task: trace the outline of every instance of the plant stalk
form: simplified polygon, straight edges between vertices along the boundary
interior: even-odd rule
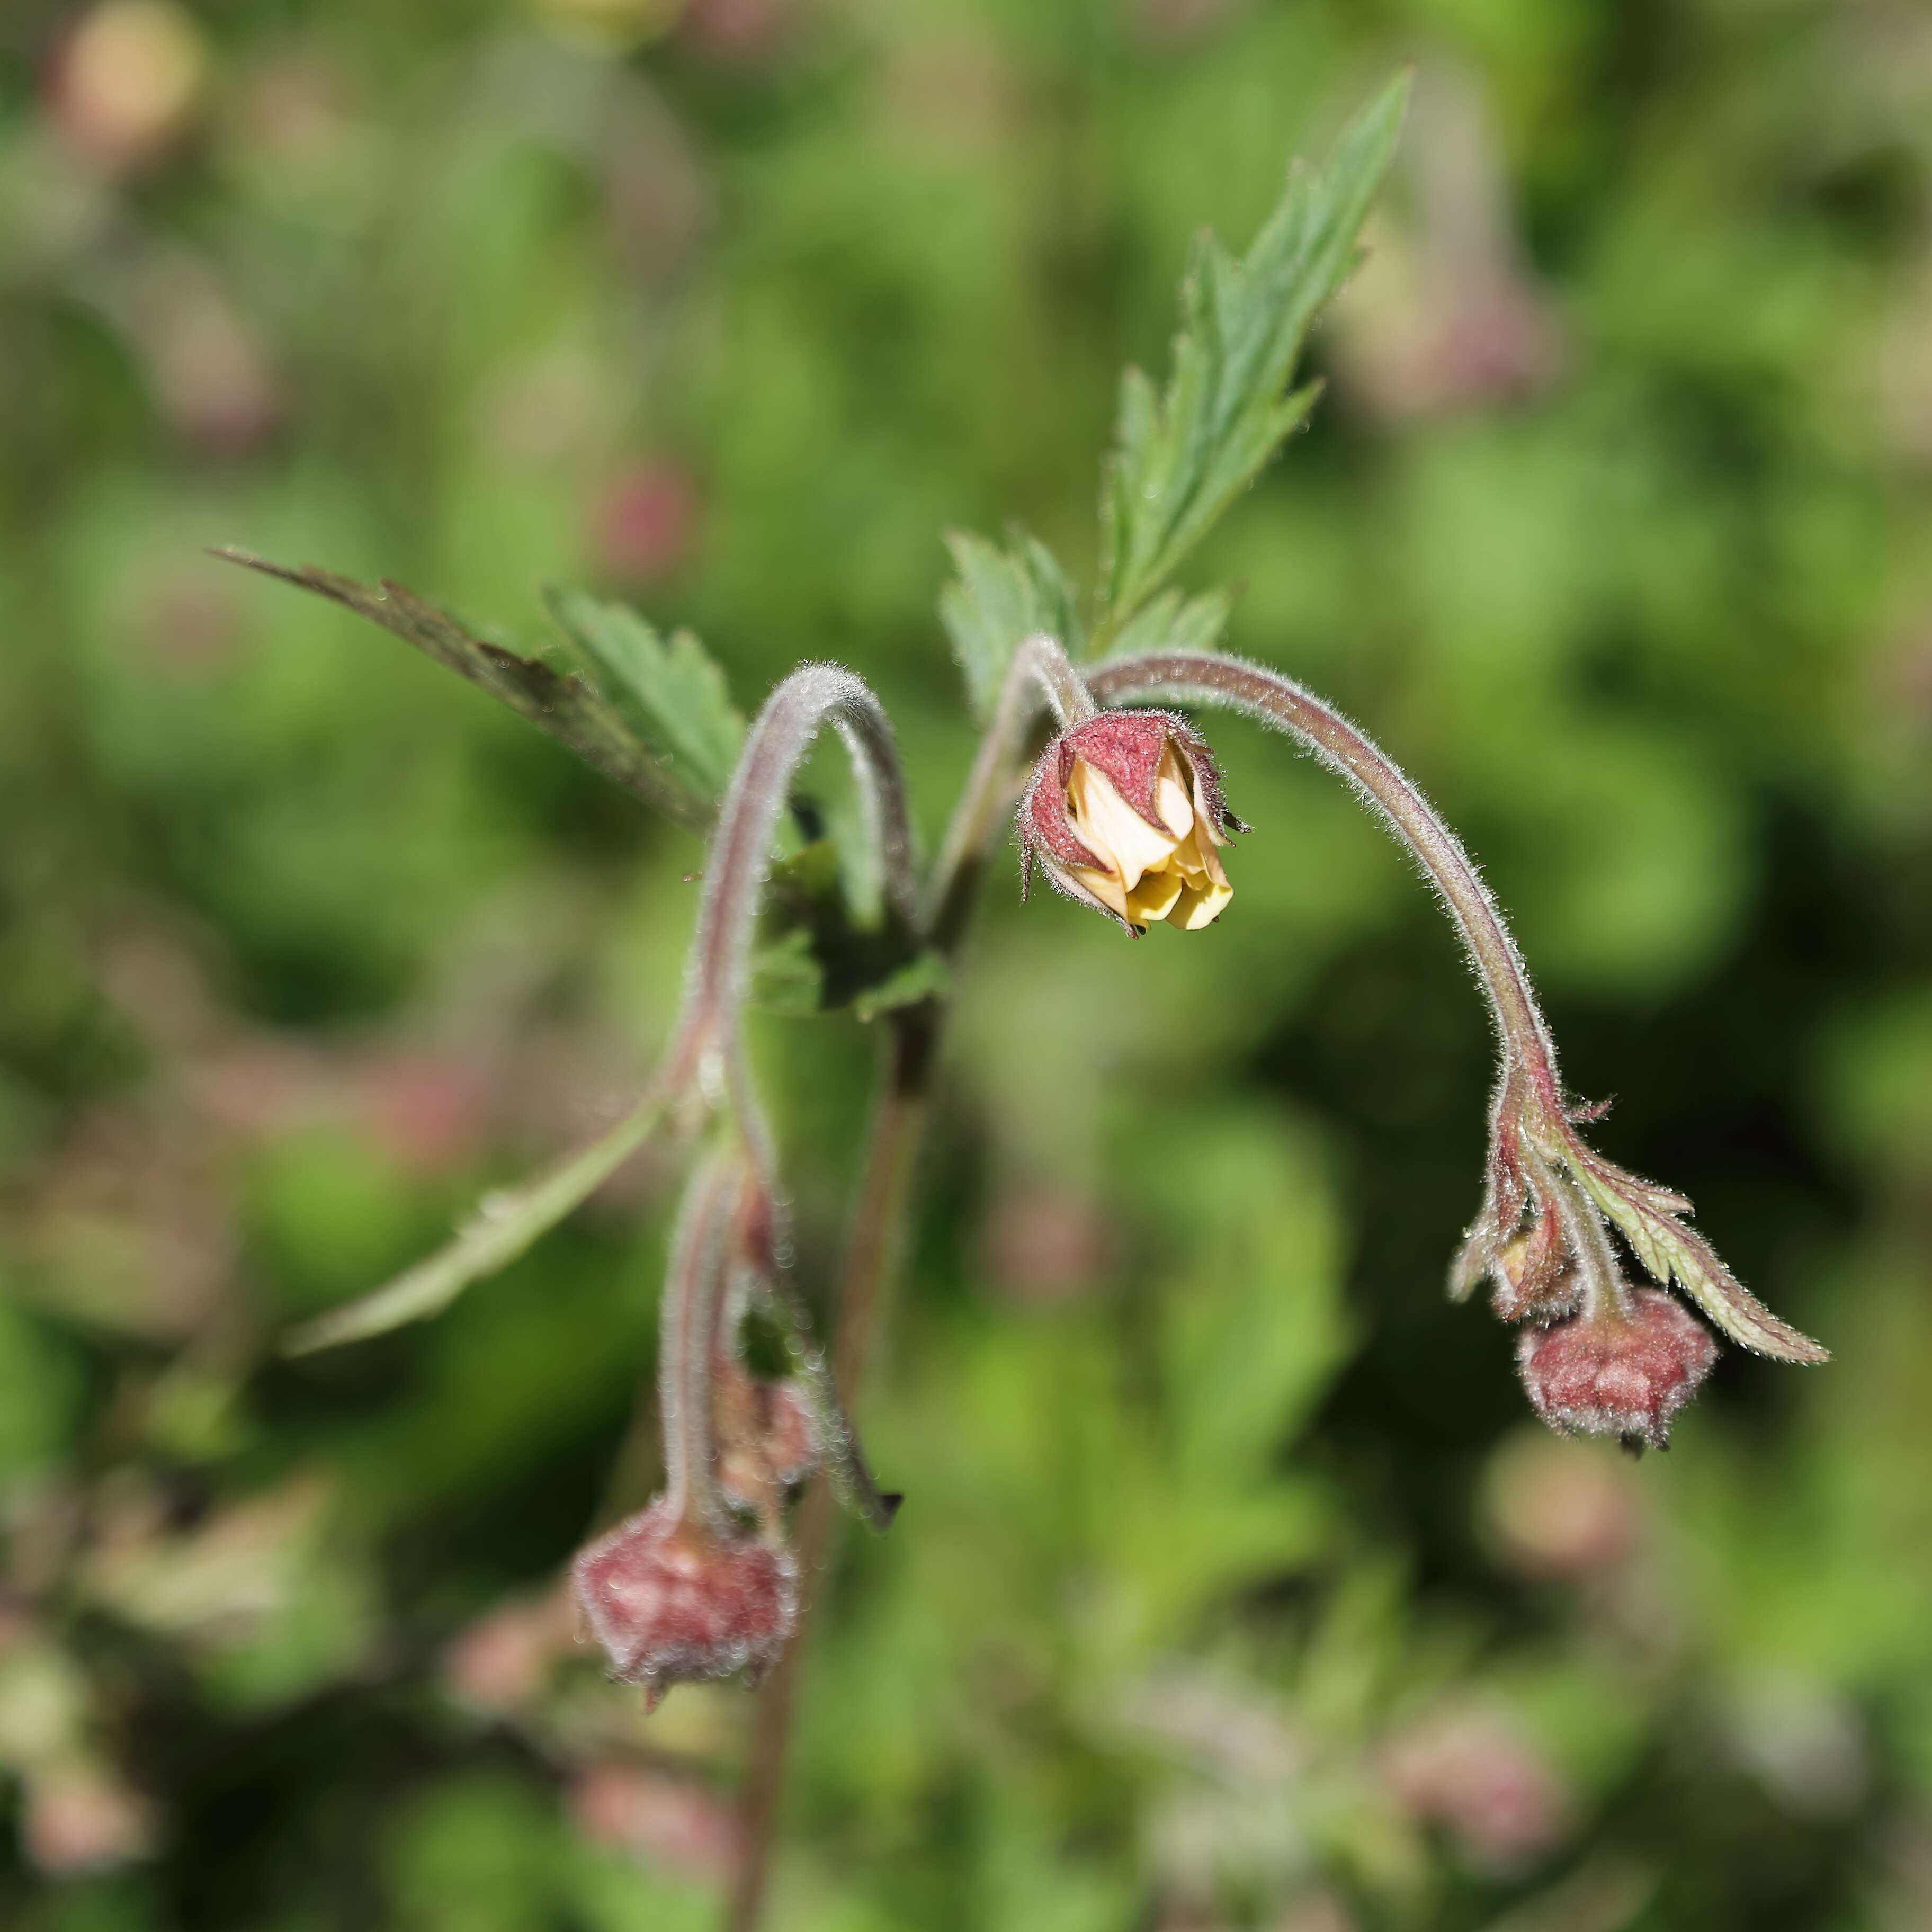
[[[1554,1044],[1532,991],[1525,965],[1497,904],[1466,850],[1415,784],[1373,742],[1334,708],[1299,684],[1276,673],[1218,653],[1148,653],[1098,666],[1088,674],[1090,688],[1102,704],[1146,698],[1221,706],[1243,712],[1300,741],[1321,763],[1348,781],[1410,851],[1444,902],[1484,991],[1502,1048],[1503,1090],[1520,1074],[1540,1114],[1559,1128],[1564,1120]]]
[[[888,1014],[879,1084],[841,1274],[834,1358],[835,1386],[847,1414],[852,1414],[872,1360],[902,1241],[910,1186],[926,1125],[946,1009],[934,998]],[[1049,710],[1061,728],[1085,721],[1097,708],[1084,680],[1055,640],[1036,633],[1018,645],[954,814],[923,901],[922,927],[928,940],[950,962],[964,936],[1001,806],[1011,794],[1012,767],[1040,711]],[[737,1807],[738,1858],[724,1922],[725,1932],[758,1932],[768,1892],[802,1660],[830,1560],[836,1517],[832,1487],[822,1473],[809,1486],[795,1526],[802,1583],[799,1628],[760,1692]]]
[[[695,1518],[715,1529],[724,1525],[727,1513],[718,1484],[710,1359],[723,1286],[728,1234],[741,1196],[746,1172],[742,1155],[720,1150],[701,1161],[688,1182],[676,1223],[662,1306],[659,1345],[659,1400],[664,1438],[666,1496],[680,1517]]]
[[[938,1001],[926,1001],[889,1014],[878,1091],[841,1275],[834,1364],[836,1386],[845,1412],[850,1414],[876,1348],[890,1286],[901,1248],[911,1183],[928,1109],[932,1076],[944,1014]],[[737,1800],[737,1858],[724,1923],[728,1932],[755,1932],[761,1923],[775,1852],[790,1734],[802,1659],[830,1562],[838,1514],[832,1484],[821,1472],[808,1488],[795,1527],[802,1588],[798,1626],[781,1658],[760,1688],[752,1723],[748,1759]]]

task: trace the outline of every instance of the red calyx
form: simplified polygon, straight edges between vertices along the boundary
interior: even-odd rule
[[[1630,1290],[1628,1308],[1582,1314],[1526,1331],[1519,1346],[1519,1372],[1538,1414],[1552,1427],[1566,1432],[1616,1435],[1631,1445],[1666,1448],[1670,1422],[1707,1375],[1717,1354],[1712,1336],[1673,1297],[1654,1289]]]
[[[669,1498],[660,1498],[580,1552],[572,1566],[573,1586],[584,1619],[607,1654],[615,1678],[644,1686],[652,1708],[670,1684],[718,1678],[742,1669],[760,1673],[775,1662],[796,1624],[798,1601],[796,1564],[789,1550],[736,1529],[712,1529],[682,1518]]]

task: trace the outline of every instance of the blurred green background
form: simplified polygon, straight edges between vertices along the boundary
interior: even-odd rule
[[[1056,900],[1022,910],[1003,862],[969,956],[909,1269],[868,1420],[876,1463],[910,1498],[891,1538],[848,1543],[806,1691],[773,1923],[802,1932],[1907,1932],[1932,1920],[1932,19],[1907,0],[8,0],[0,15],[0,1919],[26,1932],[674,1932],[710,1923],[750,1701],[737,1686],[678,1690],[652,1723],[572,1645],[554,1579],[589,1528],[650,1490],[652,1312],[674,1160],[659,1152],[440,1323],[293,1364],[266,1355],[278,1327],[372,1286],[634,1090],[668,1026],[700,848],[476,692],[341,612],[205,559],[215,542],[402,581],[530,639],[543,583],[584,584],[702,633],[747,710],[800,657],[850,663],[893,709],[930,844],[972,748],[934,610],[946,528],[1022,519],[1084,572],[1120,364],[1163,365],[1189,236],[1203,221],[1242,248],[1280,183],[1400,62],[1419,62],[1418,103],[1367,268],[1315,338],[1327,398],[1189,573],[1244,584],[1231,644],[1313,682],[1369,725],[1469,837],[1518,926],[1578,1090],[1618,1097],[1598,1144],[1682,1190],[1742,1278],[1837,1356],[1804,1372],[1727,1353],[1665,1459],[1556,1441],[1529,1424],[1505,1331],[1440,1286],[1478,1191],[1490,1042],[1447,927],[1398,854],[1330,780],[1243,724],[1212,725],[1243,816],[1232,911],[1212,932],[1136,944]],[[827,1279],[869,1083],[871,1034],[837,1018],[761,1023],[814,1292]]]

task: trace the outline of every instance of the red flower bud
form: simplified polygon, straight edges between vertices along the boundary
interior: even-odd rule
[[[1715,1358],[1715,1344],[1705,1328],[1671,1295],[1654,1289],[1629,1290],[1627,1308],[1606,1307],[1525,1331],[1519,1347],[1519,1371],[1536,1411],[1549,1425],[1563,1432],[1618,1435],[1628,1443],[1666,1448],[1670,1422],[1708,1373]]]
[[[715,1529],[682,1517],[669,1498],[662,1497],[580,1552],[572,1568],[574,1591],[584,1621],[605,1651],[616,1679],[643,1685],[650,1709],[670,1684],[719,1678],[742,1669],[760,1674],[776,1660],[796,1627],[798,1607],[798,1568],[788,1549],[735,1529]]]
[[[1024,882],[1036,862],[1056,890],[1107,914],[1135,933],[1159,920],[1190,931],[1214,922],[1232,894],[1217,851],[1232,832],[1247,829],[1226,809],[1214,760],[1205,743],[1180,718],[1158,711],[1104,712],[1062,734],[1041,756],[1018,812]]]

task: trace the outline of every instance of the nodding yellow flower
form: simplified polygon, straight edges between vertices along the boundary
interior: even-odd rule
[[[1104,712],[1062,735],[1041,757],[1019,812],[1019,826],[1026,881],[1036,862],[1054,889],[1109,916],[1136,934],[1156,920],[1192,931],[1213,923],[1233,895],[1218,852],[1232,832],[1248,829],[1226,808],[1214,760],[1205,744],[1180,718],[1155,710]]]

